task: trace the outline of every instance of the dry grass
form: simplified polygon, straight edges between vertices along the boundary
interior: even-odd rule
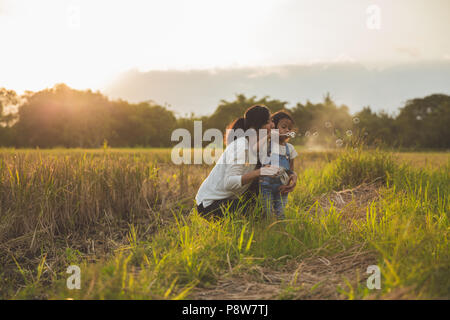
[[[115,253],[113,251],[128,242],[127,235],[132,224],[140,227],[140,236],[145,237],[173,222],[173,211],[189,212],[192,207],[195,193],[210,169],[206,166],[175,166],[161,161],[167,161],[167,151],[154,153],[147,152],[137,153],[72,150],[28,151],[0,152],[0,277],[14,279],[20,284],[23,280],[17,273],[15,258],[23,270],[33,270],[42,259],[44,251],[46,270],[44,278],[50,279],[64,266],[70,265],[71,252],[79,252],[81,257],[89,261],[96,261]],[[0,296],[3,289],[0,278]]]
[[[415,167],[426,168],[434,168],[447,165],[450,161],[450,152],[430,152],[426,153],[422,152],[403,152],[399,153],[395,153],[396,158],[402,163],[406,163]]]
[[[117,249],[128,246],[130,226],[137,226],[139,230],[139,240],[148,240],[157,231],[161,231],[174,224],[173,213],[178,212],[185,216],[193,207],[195,193],[211,168],[207,166],[176,166],[169,163],[170,150],[61,150],[42,151],[5,151],[0,154],[0,297],[12,296],[26,285],[17,269],[15,258],[24,270],[35,270],[44,257],[43,285],[50,284],[56,274],[75,261],[98,262],[115,255]],[[367,265],[376,264],[376,254],[364,248],[364,243],[350,247],[344,247],[337,253],[328,255],[317,249],[308,250],[300,257],[283,260],[284,265],[276,267],[270,264],[254,264],[245,272],[236,272],[228,260],[229,272],[221,276],[215,286],[206,288],[201,285],[194,289],[189,297],[193,299],[334,299],[348,298],[353,288],[365,281]],[[371,203],[380,199],[382,190],[378,180],[342,190],[330,191],[319,196],[315,193],[313,198],[326,213],[332,207],[341,214],[348,227],[366,217],[366,209]],[[338,154],[331,152],[307,152],[301,154],[296,164],[296,172],[302,172],[306,169],[322,167],[336,158]],[[404,299],[415,298],[408,287],[393,290],[383,298]],[[448,154],[440,154],[437,160],[414,160],[417,165],[443,166],[448,162]],[[412,158],[407,155],[400,155],[399,162]],[[343,289],[336,291],[337,286]]]
[[[376,181],[369,183],[364,183],[356,187],[338,191],[334,191],[321,195],[317,200],[322,208],[327,212],[332,206],[338,210],[343,212],[343,216],[345,220],[366,219],[366,209],[368,205],[380,198],[380,189],[382,185]]]

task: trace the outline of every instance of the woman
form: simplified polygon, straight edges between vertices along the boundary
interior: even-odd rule
[[[267,166],[256,169],[256,161],[249,161],[253,149],[255,144],[249,146],[249,140],[254,141],[241,134],[236,140],[232,141],[228,140],[229,136],[227,136],[228,145],[207,178],[203,182],[198,191],[196,198],[198,212],[203,215],[211,215],[220,216],[222,213],[222,208],[227,208],[232,212],[245,208],[246,203],[242,201],[242,197],[249,187],[251,183],[262,175],[269,176],[277,175],[279,167]],[[270,118],[271,114],[268,108],[262,105],[256,105],[251,107],[245,112],[244,117],[234,121],[230,127],[235,130],[242,129],[241,133],[253,132],[257,135],[256,140],[259,138],[259,134],[265,131],[268,135],[273,126]]]

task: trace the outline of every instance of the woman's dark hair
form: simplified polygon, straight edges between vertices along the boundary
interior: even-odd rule
[[[288,119],[293,123],[291,124],[295,124],[295,122],[289,112],[285,110],[281,110],[273,114],[271,118],[274,124],[275,128],[278,128],[278,124],[280,120],[284,119]]]
[[[266,106],[262,105],[254,105],[247,109],[245,113],[244,112],[244,117],[238,118],[228,125],[226,129],[231,129],[235,130],[242,129],[244,132],[252,127],[256,130],[260,129],[263,125],[267,124],[270,118],[270,110]],[[225,143],[228,144],[233,141],[229,141],[227,133],[225,136]],[[235,140],[237,137],[235,134],[234,136]]]

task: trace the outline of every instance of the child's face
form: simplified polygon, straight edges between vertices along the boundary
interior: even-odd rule
[[[293,127],[293,124],[291,120],[286,118],[282,118],[278,123],[277,129],[279,130],[280,135],[282,135],[292,131]],[[288,139],[289,137],[284,136],[280,136],[280,140],[283,141],[289,140]]]

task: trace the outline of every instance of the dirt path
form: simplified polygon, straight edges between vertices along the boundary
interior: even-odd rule
[[[359,244],[344,250],[334,255],[325,257],[317,255],[313,252],[307,258],[291,260],[280,270],[255,266],[243,275],[226,274],[212,287],[206,288],[196,287],[189,297],[191,299],[208,300],[213,299],[232,300],[249,299],[253,300],[264,299],[342,299],[349,298],[343,293],[338,292],[337,287],[343,288],[346,293],[350,291],[349,283],[353,288],[359,283],[364,285],[368,276],[366,272],[367,266],[376,264],[376,253],[363,249],[363,244]],[[379,198],[379,184],[374,183],[370,184],[364,184],[355,188],[326,194],[318,198],[319,204],[325,209],[332,205],[343,213],[343,218],[351,224],[352,220],[365,218],[367,205]]]

